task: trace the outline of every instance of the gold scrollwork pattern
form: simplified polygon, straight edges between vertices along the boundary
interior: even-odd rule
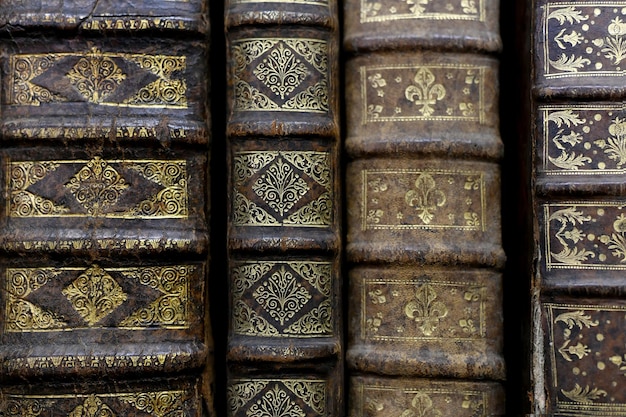
[[[175,390],[138,393],[134,392],[130,393],[83,394],[65,395],[25,395],[7,394],[6,399],[0,406],[0,410],[6,416],[37,417],[43,415],[64,415],[68,417],[114,417],[140,411],[145,415],[156,417],[177,416],[187,415],[191,410],[187,410],[182,400],[191,394],[183,390]]]
[[[190,323],[189,300],[189,278],[196,268],[191,266],[171,266],[169,267],[155,267],[139,268],[121,271],[124,277],[137,280],[141,284],[156,290],[163,294],[147,306],[134,312],[120,323],[120,327],[153,326],[166,326],[170,328],[178,326],[186,327]]]
[[[493,400],[489,388],[483,389],[478,384],[474,390],[451,383],[443,387],[421,386],[411,386],[405,383],[401,386],[384,384],[370,385],[357,381],[355,402],[359,407],[357,412],[364,417],[385,416],[416,417],[440,417],[449,413],[462,417],[484,417],[495,415],[488,407]]]
[[[399,169],[401,170],[363,170],[361,174],[363,187],[363,197],[361,209],[361,222],[362,230],[401,229],[454,229],[472,231],[486,231],[485,173],[475,171],[427,170]]]
[[[560,204],[546,204],[543,208],[545,231],[543,240],[546,266],[548,270],[555,269],[583,269],[618,270],[626,269],[626,213],[624,203],[617,201],[607,201],[600,203],[584,201],[573,201]]]
[[[459,64],[425,64],[420,66],[410,65],[382,66],[364,66],[360,68],[361,86],[363,100],[362,117],[363,123],[418,121],[423,120],[454,121],[458,120],[482,123],[486,122],[484,83],[485,85],[487,67],[483,66]]]
[[[187,108],[187,88],[185,79],[179,77],[186,71],[186,56],[155,55],[106,52],[94,47],[89,51],[81,54],[72,52],[43,54],[18,54],[10,57],[11,77],[10,104],[36,106],[45,103],[80,101],[88,102],[96,105],[171,108]],[[143,84],[137,85],[137,80],[142,80]]]
[[[626,57],[626,20],[622,13],[624,3],[620,1],[607,2],[583,1],[581,2],[548,2],[543,8],[542,42],[544,59],[542,75],[548,79],[569,77],[610,76],[624,76],[623,61]]]
[[[6,284],[5,332],[16,332],[37,330],[60,329],[66,328],[67,324],[60,316],[37,305],[27,299],[29,295],[45,285],[60,273],[53,268],[40,268],[38,269],[8,269],[5,276]]]
[[[290,417],[303,417],[324,416],[326,412],[327,389],[325,381],[317,380],[298,380],[292,379],[264,380],[234,380],[229,386],[227,390],[229,406],[233,416],[237,416]]]
[[[164,417],[172,415],[183,415],[183,403],[182,405],[184,391],[162,391],[160,392],[155,392],[124,394],[117,397],[123,402],[131,405],[138,410],[158,417]]]
[[[85,268],[8,268],[6,274],[6,306],[4,319],[6,332],[63,331],[81,328],[90,328],[105,326],[135,330],[159,327],[167,329],[189,328],[192,322],[191,304],[189,285],[197,277],[198,267],[190,265],[145,267],[139,268],[103,268],[97,265]],[[38,289],[46,287],[47,294],[60,300],[64,299],[76,312],[80,318],[64,317],[47,301],[38,296]],[[136,307],[113,321],[102,322],[125,302]],[[123,289],[130,280],[151,289],[144,293],[139,288],[131,292]]]
[[[231,272],[233,301],[233,329],[235,333],[244,335],[274,337],[310,337],[329,336],[333,333],[332,284],[332,265],[324,262],[280,262],[250,262],[237,264]]]
[[[186,218],[188,214],[188,178],[186,161],[105,160],[97,156],[87,161],[28,161],[10,162],[8,169],[11,200],[7,208],[9,217],[48,217],[81,216],[117,218]],[[120,201],[125,193],[131,191],[145,198],[129,206],[121,206]],[[67,178],[56,178],[57,172],[66,172],[68,169],[58,170],[61,166],[74,168],[76,173]],[[83,209],[71,208],[67,202],[63,205],[54,199],[61,201],[72,197]],[[137,172],[144,180],[131,183],[128,171]],[[142,189],[151,189],[155,191],[151,194],[147,193]],[[59,187],[59,179],[62,183]]]
[[[236,111],[274,111],[327,113],[329,109],[328,82],[328,46],[326,41],[314,39],[291,39],[256,38],[232,41],[234,92],[234,107]]]
[[[543,137],[541,153],[542,161],[542,170],[549,175],[600,175],[623,174],[626,170],[626,112],[623,104],[611,104],[601,105],[588,104],[584,105],[559,105],[543,106],[539,108],[539,114],[542,119]]]
[[[364,280],[361,295],[361,338],[365,340],[388,341],[408,341],[444,339],[449,340],[474,340],[484,338],[486,333],[485,299],[487,288],[476,284],[433,280],[427,283],[412,279],[404,280],[376,278]]]
[[[608,300],[599,300],[595,305],[546,303],[544,307],[548,323],[546,342],[551,352],[547,365],[549,380],[547,385],[555,397],[554,410],[556,414],[571,415],[620,415],[626,412],[626,395],[619,388],[626,377],[624,373],[624,356],[620,352],[614,335],[621,334],[621,328],[625,325],[626,308]]]
[[[445,2],[441,2],[434,0],[360,0],[360,19],[361,23],[372,22],[379,22],[397,20],[421,19],[434,20],[462,20],[485,21],[485,0],[458,0]]]
[[[303,151],[260,151],[256,152],[241,152],[234,155],[233,174],[234,180],[233,223],[238,226],[292,226],[327,227],[331,224],[333,211],[332,192],[332,181],[329,154],[325,152]]]

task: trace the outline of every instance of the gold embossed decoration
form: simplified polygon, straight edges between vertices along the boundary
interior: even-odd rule
[[[188,183],[186,161],[105,160],[100,157],[95,157],[88,161],[31,161],[11,162],[8,168],[11,202],[8,208],[8,216],[13,217],[46,217],[81,216],[115,218],[185,218],[188,214]],[[72,169],[74,173],[68,176]]]
[[[485,4],[484,0],[453,0],[445,2],[434,0],[360,0],[360,23],[398,20],[420,19],[435,20],[468,20],[485,21]]]
[[[250,417],[254,416],[265,417],[313,417],[326,415],[326,385],[324,381],[314,380],[302,380],[288,379],[274,380],[261,379],[257,380],[233,380],[227,390],[228,399],[231,415],[235,417]]]
[[[250,262],[237,264],[232,271],[233,293],[232,309],[234,333],[241,335],[275,337],[308,337],[331,336],[333,331],[331,264],[320,262],[280,262]]]
[[[91,53],[79,60],[66,75],[70,82],[86,100],[95,103],[99,103],[103,101],[105,97],[112,93],[126,77],[126,76],[111,58],[102,55],[101,51],[93,48]]]
[[[626,307],[610,300],[598,299],[594,305],[549,303],[544,306],[548,327],[545,338],[545,345],[550,350],[550,354],[546,354],[547,362],[546,367],[547,385],[553,394],[552,406],[555,414],[564,415],[622,415],[626,413],[626,396],[621,387],[626,377],[626,349],[622,349],[626,342],[623,330],[626,314]]]
[[[187,88],[185,79],[181,77],[186,69],[186,56],[131,54],[112,52],[104,52],[96,47],[87,52],[72,52],[41,54],[19,54],[10,56],[11,79],[9,104],[20,105],[38,106],[43,103],[86,102],[96,105],[137,107],[187,108]]]
[[[430,284],[424,284],[417,289],[415,293],[415,299],[406,304],[404,311],[407,317],[414,320],[421,331],[425,336],[431,336],[439,324],[441,320],[447,316],[448,310],[445,304],[437,300],[437,293]]]
[[[137,392],[111,392],[94,394],[90,393],[85,394],[74,392],[55,395],[37,394],[30,394],[26,395],[6,393],[0,405],[0,411],[4,416],[23,417],[53,416],[78,417],[110,417],[138,415],[157,417],[189,416],[197,414],[197,395],[191,390],[175,390],[168,390]]]
[[[33,269],[7,269],[5,277],[6,283],[6,305],[4,323],[4,332],[21,332],[66,329],[68,325],[61,316],[38,305],[30,299],[31,294],[55,279],[61,273],[53,268],[35,268]]]
[[[117,282],[105,271],[96,265],[87,270],[82,274],[62,291],[72,306],[88,324],[90,326],[94,325],[121,305],[128,297]]]
[[[259,151],[257,152],[240,152],[235,155],[233,171],[234,182],[233,223],[238,226],[288,226],[329,227],[333,214],[330,162],[330,154],[323,152],[301,151]]]
[[[107,268],[94,265],[87,269],[75,267],[59,268],[8,268],[6,274],[6,308],[4,312],[5,332],[49,332],[100,327],[107,327],[134,330],[161,328],[166,329],[188,329],[198,320],[194,311],[189,285],[198,279],[199,267],[191,265]],[[59,306],[58,300],[66,300],[78,314],[67,314],[66,306]],[[46,291],[39,291],[43,286]]]
[[[239,111],[277,111],[325,113],[329,111],[328,82],[328,46],[326,41],[314,39],[293,39],[256,38],[232,41],[232,50],[234,61],[233,71],[234,89],[234,110]]]
[[[360,67],[361,89],[363,98],[362,119],[363,123],[395,122],[427,120],[450,121],[460,120],[472,122],[485,123],[485,93],[483,89],[487,67],[473,65],[436,63],[420,65],[372,66]]]
[[[159,291],[162,295],[145,307],[134,312],[120,323],[121,327],[154,326],[163,326],[169,328],[187,328],[190,321],[189,288],[188,290],[190,275],[196,270],[192,266],[176,266],[174,267],[153,267],[130,269],[121,271],[121,274],[127,278],[135,279],[143,285]]]
[[[621,11],[626,5],[623,1],[602,2],[594,1],[580,1],[578,2],[547,2],[543,8],[542,24],[543,65],[537,65],[541,75],[549,79],[595,76],[624,76],[624,60],[626,56],[626,19]]]
[[[626,170],[626,111],[621,103],[605,104],[577,104],[541,106],[538,111],[541,119],[542,139],[540,151],[541,163],[540,171],[550,175],[602,175],[623,174]]]
[[[449,340],[470,340],[483,339],[486,335],[486,325],[485,306],[486,288],[469,282],[459,282],[440,280],[433,276],[431,282],[425,282],[415,279],[388,279],[380,278],[364,280],[361,295],[362,310],[360,335],[363,340],[386,341]]]
[[[576,269],[619,270],[626,269],[626,206],[621,201],[606,201],[601,203],[578,201],[544,205],[543,210],[545,233],[542,243],[545,256],[545,263],[548,270],[557,269]]]
[[[362,230],[401,229],[452,229],[472,231],[486,231],[485,175],[481,172],[474,171],[398,169],[396,170],[362,170],[361,175],[363,194],[361,217]]]
[[[94,395],[92,395],[85,399],[83,404],[76,407],[73,411],[68,414],[68,417],[116,417],[116,416],[109,406],[101,401],[101,399]]]
[[[97,157],[90,161],[75,175],[65,185],[70,191],[76,199],[87,211],[91,216],[97,216],[103,213],[110,207],[115,205],[120,197],[123,191],[129,187],[119,173],[99,157]]]
[[[489,390],[489,385],[475,384],[470,389],[467,385],[450,383],[426,386],[405,380],[392,381],[390,385],[386,381],[370,385],[357,380],[354,383],[354,400],[357,414],[364,417],[385,417],[389,416],[406,417],[442,417],[449,414],[445,410],[453,412],[456,417],[485,417],[497,415],[490,409],[490,403],[495,400]]]
[[[119,399],[123,402],[133,406],[135,409],[153,416],[162,417],[184,415],[183,402],[184,391],[161,391],[159,392],[153,392],[126,394],[119,395]]]

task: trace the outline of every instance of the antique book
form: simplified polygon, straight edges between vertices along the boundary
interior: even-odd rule
[[[206,1],[178,1],[138,2],[132,9],[125,1],[9,1],[0,4],[2,30],[0,41],[0,117],[2,208],[0,219],[0,415],[59,415],[82,416],[105,415],[212,415],[212,342],[207,303],[207,281],[209,262],[208,199],[208,54]]]
[[[340,301],[341,210],[339,189],[338,36],[337,2],[333,0],[272,1],[230,0],[225,7],[227,70],[227,105],[228,223],[229,321],[227,350],[227,388],[228,416],[268,415],[313,416],[343,416],[342,319]]]
[[[532,217],[531,239],[535,261],[529,268],[532,322],[527,336],[530,342],[530,414],[540,416],[613,416],[626,414],[626,395],[623,389],[626,362],[624,336],[626,305],[626,280],[624,276],[626,253],[626,202],[623,191],[626,135],[625,85],[623,66],[626,37],[626,1],[570,1],[542,0],[527,3],[530,19],[531,67],[534,75],[528,82],[532,93],[528,113],[528,131],[532,164],[530,168],[531,194],[528,210]]]
[[[347,340],[346,344],[349,393],[348,416],[429,415],[487,416],[504,414],[504,378],[502,302],[502,270],[505,258],[501,240],[500,203],[500,161],[503,150],[498,123],[498,52],[501,46],[498,23],[498,1],[490,0],[442,2],[346,0],[344,14],[346,141],[347,163],[345,181],[349,283]]]

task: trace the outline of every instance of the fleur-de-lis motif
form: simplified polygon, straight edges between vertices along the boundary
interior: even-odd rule
[[[400,417],[440,417],[443,415],[439,409],[435,408],[432,400],[429,395],[423,392],[418,392],[412,400],[411,404],[411,408],[406,410],[402,413]]]
[[[409,302],[405,307],[405,314],[412,319],[418,324],[418,328],[422,331],[425,336],[430,336],[437,327],[441,319],[447,316],[448,312],[447,308],[444,303],[440,301],[436,301],[437,294],[430,284],[425,284],[416,289],[415,299]]]
[[[420,68],[417,72],[414,78],[415,85],[411,85],[405,89],[405,97],[416,105],[421,107],[420,112],[423,116],[428,117],[434,113],[434,106],[438,100],[441,100],[445,97],[446,91],[442,84],[435,84],[435,76],[428,68]]]
[[[440,190],[436,189],[436,184],[432,176],[428,174],[422,173],[415,182],[415,190],[409,190],[405,195],[405,200],[408,205],[421,212],[417,215],[425,224],[429,224],[432,220],[434,216],[432,212],[436,211],[436,208],[444,205],[446,201],[446,195]]]

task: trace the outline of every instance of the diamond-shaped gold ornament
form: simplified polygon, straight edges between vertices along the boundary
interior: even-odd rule
[[[294,317],[309,301],[312,297],[308,290],[298,282],[292,273],[281,267],[278,271],[273,274],[260,286],[254,291],[253,296],[258,303],[278,322],[283,325]]]
[[[119,284],[101,267],[95,265],[85,271],[62,291],[73,307],[90,326],[93,326],[116,309],[127,299],[127,295],[123,291]]]
[[[87,211],[91,216],[98,216],[117,203],[121,195],[129,186],[121,175],[105,161],[99,157],[95,157],[79,170],[65,185],[78,201]]]
[[[81,58],[78,61],[66,75],[67,79],[86,100],[93,103],[100,103],[109,95],[114,92],[117,88],[127,77],[118,66],[114,60],[104,54],[96,48],[92,48],[92,51]]]

